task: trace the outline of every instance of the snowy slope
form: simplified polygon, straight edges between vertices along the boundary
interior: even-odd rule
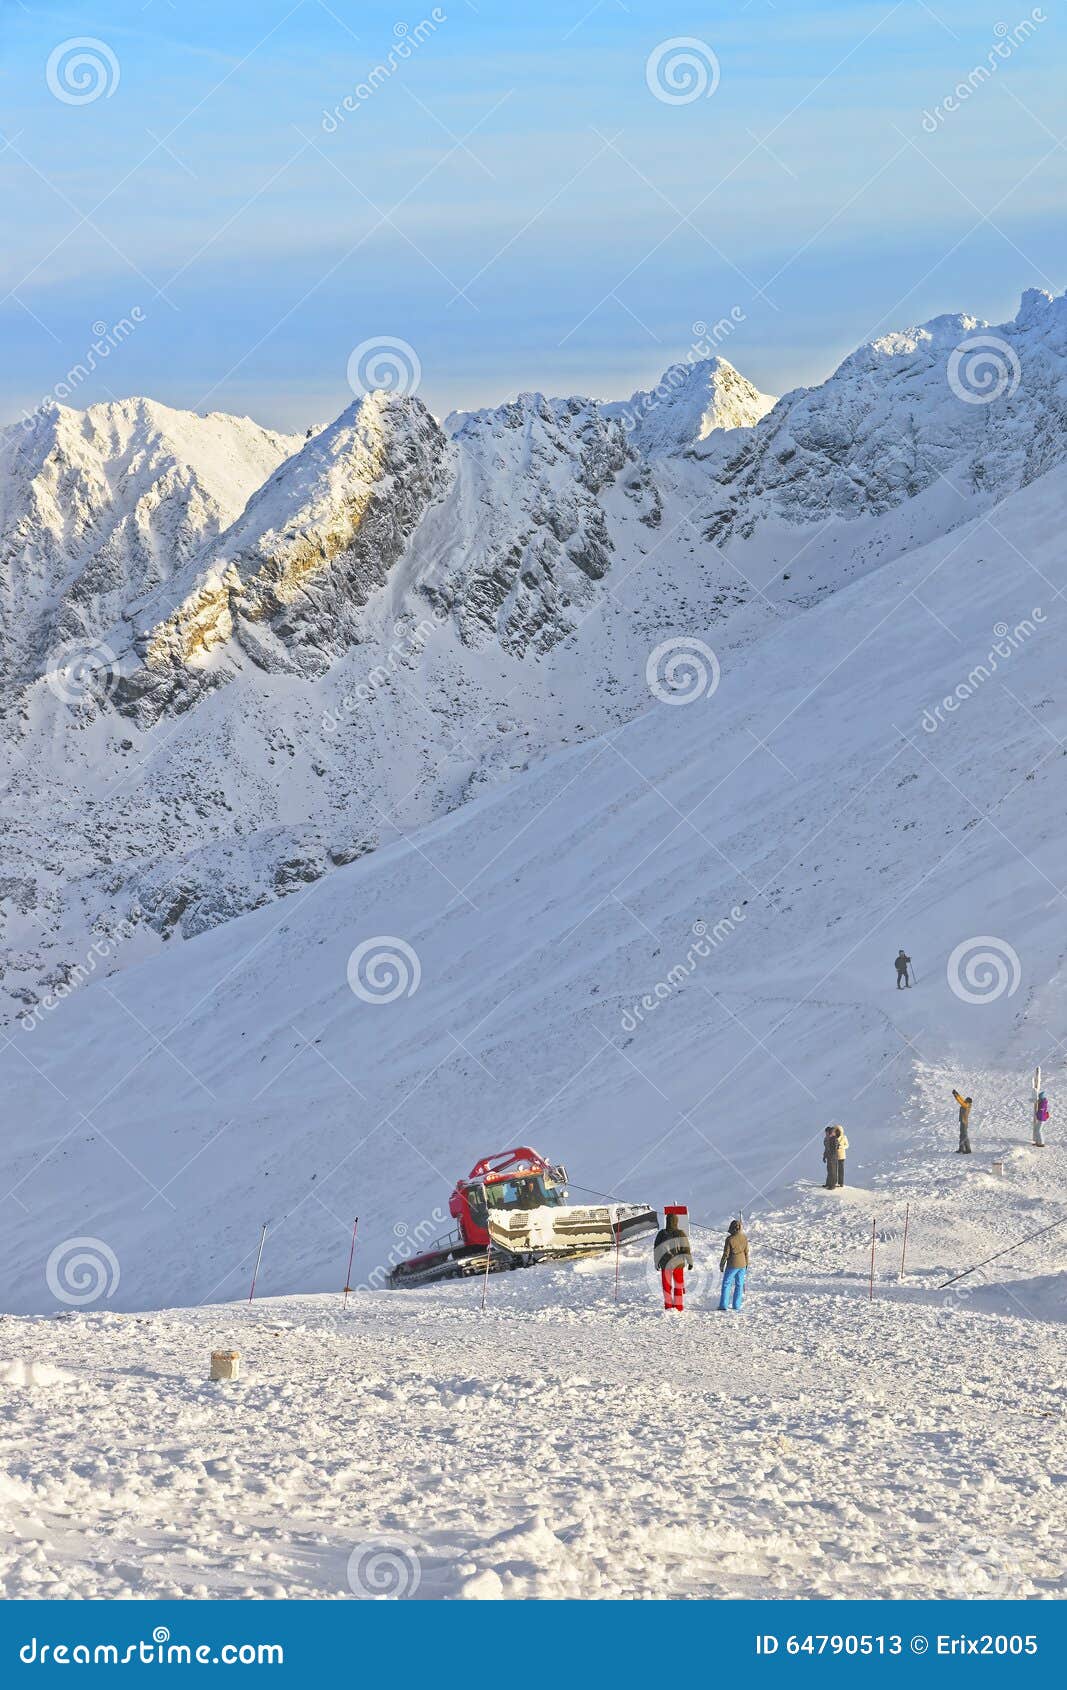
[[[184,417],[143,401],[38,419],[40,452],[19,474],[6,576],[11,672],[22,679],[1,734],[12,822],[0,858],[0,1014],[31,1012],[87,969],[107,973],[311,883],[512,778],[547,754],[617,728],[646,706],[645,659],[668,640],[699,630],[725,661],[847,584],[965,524],[1063,455],[1064,302],[1031,291],[1015,323],[988,332],[972,317],[943,318],[861,348],[822,387],[789,395],[774,407],[721,358],[671,366],[658,386],[621,404],[534,394],[438,425],[413,396],[370,394],[309,441],[284,441],[232,419]],[[75,651],[56,666],[56,639],[74,629]],[[50,426],[63,434],[62,451],[45,450]]]
[[[638,1260],[624,1260],[617,1308],[611,1271],[497,1279],[482,1315],[475,1285],[421,1294],[356,1293],[343,1313],[339,1295],[184,1309],[143,1318],[94,1311],[0,1326],[10,1363],[53,1383],[1,1385],[0,1588],[8,1598],[249,1597],[353,1599],[938,1598],[1063,1598],[1061,1330],[1035,1320],[881,1279],[869,1305],[861,1256],[818,1281],[773,1259],[774,1233],[761,1229],[749,1308],[740,1320],[719,1316],[705,1300],[666,1329]],[[231,1386],[206,1383],[209,1352],[220,1344],[242,1350],[243,1380]]]
[[[1030,445],[997,459],[998,487],[944,497],[944,481],[798,524],[771,468],[744,486],[754,522],[720,548],[697,522],[723,488],[721,435],[643,455],[605,408],[532,396],[441,428],[409,402],[364,402],[288,460],[233,523],[140,600],[114,673],[133,686],[164,626],[180,648],[215,549],[233,626],[167,670],[178,683],[148,716],[115,679],[69,708],[44,684],[22,696],[5,871],[6,987],[19,1009],[0,1054],[6,1128],[1,1148],[0,1587],[9,1596],[1051,1596],[1062,1595],[1064,958],[1062,817],[1067,796],[1063,520],[1054,384],[1031,383]],[[449,1187],[482,1153],[529,1141],[568,1163],[574,1195],[689,1203],[696,1256],[688,1314],[666,1325],[646,1247],[609,1259],[491,1279],[417,1292],[381,1290],[388,1268],[446,1230]],[[873,414],[913,377],[924,427],[938,395],[930,326],[875,364]],[[741,1209],[753,1243],[749,1305],[739,1321],[715,1311],[721,1229]],[[379,512],[387,545],[361,555],[362,514],[339,534],[334,519],[396,479],[404,484]],[[821,1131],[839,1119],[852,1140],[843,1191],[821,1190]],[[1053,1106],[1047,1148],[1031,1148],[1029,1075],[1040,1062]],[[205,1384],[210,1349],[240,1347],[246,1378],[233,1388]],[[957,1157],[953,1085],[974,1094],[973,1157]],[[768,453],[788,398],[744,437],[741,467]],[[285,602],[310,545],[318,547],[314,594]],[[1045,351],[1052,359],[1059,306],[1031,305]],[[894,991],[892,957],[902,944],[915,960],[916,986]],[[360,1229],[348,1310],[340,1299],[354,1216]],[[268,1229],[254,1305],[245,1302],[263,1223]],[[1044,409],[1049,469],[1035,444]]]
[[[684,706],[658,701],[622,728],[551,757],[413,835],[120,976],[86,985],[60,1007],[16,1027],[2,1062],[11,1126],[3,1155],[10,1206],[0,1257],[11,1308],[50,1307],[42,1266],[53,1244],[83,1233],[107,1240],[123,1266],[115,1306],[142,1308],[239,1292],[261,1221],[275,1224],[265,1287],[286,1293],[333,1286],[352,1213],[360,1213],[366,1261],[388,1264],[400,1221],[426,1237],[456,1175],[489,1149],[530,1138],[566,1160],[577,1183],[659,1203],[683,1194],[706,1221],[772,1200],[814,1163],[824,1122],[847,1119],[861,1170],[894,1150],[914,1057],[1023,1074],[1039,1059],[1057,1076],[1062,940],[1058,915],[1066,722],[1057,680],[1065,562],[1057,540],[1067,472],[1054,471],[964,530],[832,595],[806,614],[806,638],[784,625],[725,661],[719,689]],[[349,954],[368,939],[385,951],[412,946],[420,973],[399,949],[412,994],[373,1004],[348,987]],[[1002,950],[1007,991],[973,1004],[952,991],[945,970],[954,948],[988,933]],[[891,958],[902,942],[916,958],[921,988],[891,995]],[[970,695],[938,723],[929,711],[962,684]],[[999,640],[1009,652],[984,679],[977,672]]]

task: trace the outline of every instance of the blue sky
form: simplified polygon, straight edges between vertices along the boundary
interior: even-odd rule
[[[489,0],[425,1],[350,4],[340,0],[139,0],[81,6],[2,0],[0,163],[6,227],[0,266],[5,421],[38,403],[85,353],[94,329],[139,309],[144,320],[70,402],[143,392],[181,407],[236,410],[287,428],[333,416],[351,397],[345,371],[353,346],[387,336],[409,342],[421,363],[421,394],[434,410],[495,402],[523,388],[625,396],[690,348],[695,324],[743,314],[721,351],[770,392],[820,379],[861,339],[953,309],[997,320],[1013,315],[1023,286],[1061,290],[1067,277],[1062,97],[1067,30],[1054,0],[956,110],[924,120],[1034,9],[1020,0],[911,0],[812,5],[763,0],[700,7],[642,0],[542,0],[537,8]],[[686,36],[704,45],[696,56],[718,87],[684,103],[666,103],[650,90],[645,67],[659,44]],[[83,36],[105,44],[107,95],[71,104],[50,90],[47,65],[54,48]],[[389,73],[332,128],[328,118],[378,64]],[[389,51],[430,19],[404,60]]]

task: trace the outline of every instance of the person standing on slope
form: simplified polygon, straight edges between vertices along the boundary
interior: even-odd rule
[[[959,1106],[959,1141],[957,1153],[968,1154],[972,1153],[969,1135],[969,1124],[973,1100],[971,1096],[962,1096],[958,1090],[953,1089],[953,1096]]]
[[[843,1187],[845,1182],[845,1162],[849,1142],[842,1126],[838,1124],[831,1129],[833,1140],[833,1152],[835,1159],[836,1181],[836,1187]],[[828,1173],[830,1164],[828,1162]]]
[[[677,1207],[667,1207],[664,1212],[665,1225],[656,1234],[653,1251],[655,1265],[660,1270],[665,1310],[684,1310],[684,1274],[693,1267],[689,1237],[680,1224],[680,1215],[686,1211]]]
[[[1043,1128],[1049,1119],[1050,1113],[1047,1097],[1045,1091],[1041,1089],[1038,1093],[1034,1103],[1033,1128],[1032,1144],[1037,1147],[1044,1147]]]
[[[739,1312],[743,1306],[744,1287],[749,1265],[749,1245],[740,1220],[736,1219],[730,1222],[720,1263],[720,1271],[723,1275],[720,1297],[719,1310],[725,1312]]]
[[[826,1167],[825,1189],[834,1189],[837,1185],[837,1151],[835,1133],[833,1126],[827,1126],[824,1132],[822,1158]]]
[[[901,948],[895,960],[897,989],[901,989],[902,985],[906,987],[910,987],[909,971],[911,960]]]

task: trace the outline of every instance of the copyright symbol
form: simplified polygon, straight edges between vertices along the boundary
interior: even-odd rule
[[[912,1652],[917,1655],[923,1654],[928,1650],[929,1644],[928,1640],[924,1635],[918,1634],[911,1639],[910,1646]]]

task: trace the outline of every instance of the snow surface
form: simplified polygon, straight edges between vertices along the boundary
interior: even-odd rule
[[[715,1304],[720,1235],[693,1229],[696,1265],[685,1315],[663,1315],[647,1248],[625,1247],[616,1304],[612,1258],[491,1278],[484,1313],[479,1281],[416,1291],[273,1298],[139,1316],[85,1311],[0,1324],[5,1349],[51,1368],[57,1381],[45,1394],[0,1388],[0,1587],[7,1597],[642,1598],[1062,1598],[1064,1588],[1063,1283],[1049,1284],[1033,1246],[989,1278],[936,1290],[962,1255],[985,1254],[1060,1205],[1067,1151],[1024,1148],[1025,1098],[1005,1088],[983,1121],[981,1159],[965,1168],[946,1155],[944,1091],[950,1072],[929,1070],[912,1144],[873,1180],[866,1150],[856,1157],[860,1189],[803,1192],[749,1224],[754,1263],[742,1316],[720,1315]],[[234,1385],[208,1383],[210,1350],[239,1348],[242,1376]],[[871,1209],[879,1216],[874,1302],[867,1300]],[[907,1278],[898,1284],[904,1203],[910,1204]],[[1010,1171],[991,1176],[987,1151],[1005,1147]]]
[[[1067,468],[1058,462],[1055,383],[1022,381],[1037,449],[1008,455],[996,489],[941,474],[799,524],[769,473],[760,515],[723,555],[701,526],[725,487],[718,436],[653,461],[629,455],[622,425],[590,402],[529,396],[440,430],[447,473],[374,596],[358,605],[363,640],[304,670],[299,627],[269,626],[287,667],[225,647],[233,675],[146,726],[112,697],[69,712],[41,682],[20,699],[10,791],[26,803],[7,844],[8,987],[19,1010],[0,1055],[4,1093],[0,1483],[8,1594],[374,1595],[391,1575],[416,1595],[1051,1595],[1063,1592],[1064,1044],[1063,830],[1067,710],[1062,684]],[[617,1309],[611,1258],[489,1281],[411,1292],[381,1290],[388,1267],[446,1230],[449,1187],[482,1154],[529,1141],[569,1166],[574,1197],[689,1203],[699,1259],[686,1315],[664,1316],[646,1247],[626,1250]],[[879,419],[914,375],[913,440],[949,426],[933,371],[961,326],[942,321],[834,375]],[[743,1209],[755,1262],[743,1317],[714,1310],[722,1229]],[[356,710],[343,697],[429,605],[434,627]],[[1019,319],[1025,352],[1054,366],[1062,303],[1030,299]],[[387,405],[385,449],[413,465],[438,425]],[[852,1140],[844,1191],[819,1190],[822,1129],[840,1119]],[[1046,1149],[1030,1148],[1030,1073],[1040,1062],[1053,1106]],[[54,986],[98,930],[115,945],[64,997]],[[283,472],[324,515],[313,440]],[[689,650],[687,703],[650,655],[675,638]],[[739,457],[756,464],[796,396],[744,433]],[[957,1157],[953,1085],[974,1094],[973,1157]],[[243,1350],[240,1382],[207,1384],[211,1348]],[[916,986],[894,991],[892,959],[901,944],[915,958]],[[339,1298],[354,1216],[360,1231],[349,1308]],[[359,946],[385,959],[386,977],[355,972]],[[254,1305],[246,1298],[262,1224],[269,1225]],[[382,519],[420,503],[414,472]],[[150,918],[113,934],[134,896]],[[359,414],[325,432],[348,451]],[[943,1282],[987,1255],[998,1259],[952,1287]],[[873,1220],[877,1296],[866,1297]],[[906,1211],[909,1273],[896,1281]]]

